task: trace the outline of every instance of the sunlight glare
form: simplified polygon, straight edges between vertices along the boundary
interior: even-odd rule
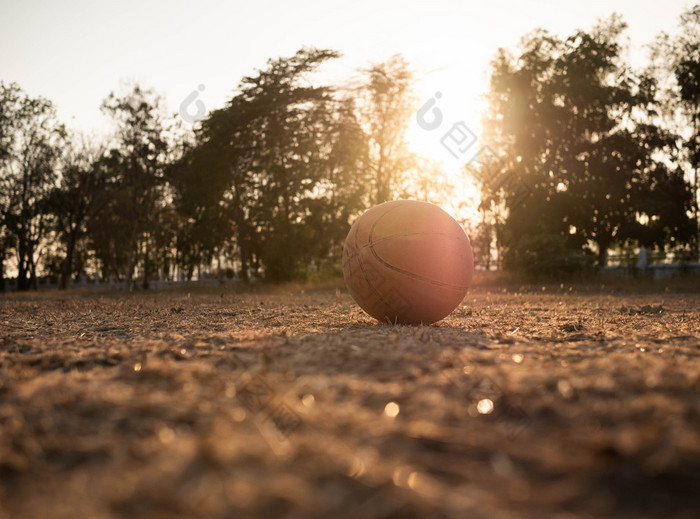
[[[431,171],[423,174],[432,175],[431,181],[441,184],[447,182],[450,186],[451,197],[446,200],[431,198],[431,193],[418,190],[424,199],[442,206],[459,221],[476,221],[479,195],[475,181],[465,170],[465,165],[475,158],[484,145],[481,133],[479,114],[484,108],[483,92],[487,89],[482,71],[470,71],[458,66],[459,60],[455,59],[453,65],[425,73],[418,71],[416,87],[417,111],[411,118],[407,134],[409,150],[428,161]]]

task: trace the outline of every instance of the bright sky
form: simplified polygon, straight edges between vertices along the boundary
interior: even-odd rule
[[[0,81],[17,82],[29,95],[42,95],[56,103],[61,119],[71,128],[97,134],[106,132],[107,123],[98,109],[102,100],[125,81],[135,80],[164,94],[170,110],[176,114],[182,101],[202,84],[205,88],[197,95],[207,109],[218,108],[230,98],[240,78],[263,66],[268,58],[291,55],[303,45],[340,50],[345,57],[325,69],[328,80],[353,77],[357,68],[401,52],[418,72],[417,94],[423,103],[439,91],[442,95],[437,105],[444,115],[443,125],[429,132],[413,123],[409,138],[416,151],[443,162],[449,170],[458,164],[439,141],[454,123],[463,121],[478,134],[479,95],[484,91],[487,66],[498,47],[514,48],[521,36],[539,26],[563,36],[578,28],[590,29],[597,19],[619,11],[628,23],[632,63],[643,63],[644,47],[662,30],[674,32],[679,16],[692,2],[681,0],[495,0],[491,1],[441,0],[364,0],[348,1],[318,0],[229,2],[213,0],[137,0],[104,1],[86,0],[0,0]]]

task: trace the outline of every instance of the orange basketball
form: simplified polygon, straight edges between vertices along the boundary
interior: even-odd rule
[[[343,270],[345,283],[352,297],[369,315],[383,322],[398,323],[430,324],[442,319],[455,309],[463,299],[471,281],[473,270],[473,256],[469,239],[459,224],[447,213],[433,204],[410,200],[400,200],[381,204],[370,209],[353,224],[346,239],[343,254]]]

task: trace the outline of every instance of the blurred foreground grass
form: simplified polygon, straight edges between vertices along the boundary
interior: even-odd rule
[[[239,292],[228,287],[126,293],[51,292],[0,297],[0,517],[44,518],[413,517],[694,517],[700,502],[700,295],[679,293],[687,286],[621,284],[619,288],[584,285],[517,286],[477,277],[474,289],[451,316],[434,326],[386,326],[366,317],[339,285],[253,286]]]

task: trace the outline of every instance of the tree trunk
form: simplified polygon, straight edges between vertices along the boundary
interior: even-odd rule
[[[76,239],[76,237],[72,232],[68,236],[68,241],[66,249],[66,257],[62,268],[60,280],[59,285],[59,289],[66,290],[68,286],[72,271],[73,257]]]
[[[33,242],[29,242],[29,244],[26,250],[27,264],[27,270],[29,277],[27,288],[29,289],[38,290],[38,286],[36,274],[36,264],[34,256],[35,251]]]
[[[145,239],[144,256],[144,269],[142,283],[142,288],[145,290],[149,288],[148,276],[149,264],[149,242],[148,238]]]
[[[23,237],[18,237],[18,270],[16,290],[19,291],[24,291],[28,289],[27,278],[26,248],[26,245],[24,241]]]
[[[6,287],[5,283],[4,272],[4,268],[5,252],[4,250],[0,250],[0,292],[5,292]]]
[[[389,196],[389,179],[386,178],[386,174],[384,166],[385,158],[385,153],[383,144],[379,144],[379,156],[376,173],[376,204],[382,203],[388,200]]]
[[[239,230],[238,237],[238,245],[241,261],[241,276],[246,284],[249,280],[248,266],[247,247],[245,247],[243,233]]]
[[[36,264],[34,260],[33,252],[29,259],[29,271],[30,277],[29,284],[30,288],[34,290],[38,290],[38,282],[36,274]]]
[[[598,267],[601,268],[605,267],[607,263],[607,260],[609,245],[605,244],[602,244],[598,244],[599,249],[597,259],[598,263]]]
[[[694,169],[693,201],[692,205],[695,227],[695,234],[693,246],[693,255],[694,257],[692,261],[700,261],[700,219],[698,199],[699,189],[698,166],[695,162]],[[695,139],[697,139],[700,134],[699,125],[700,118],[694,117],[693,122]],[[698,110],[699,106],[696,104],[695,109],[696,114],[700,113]]]
[[[490,273],[491,267],[491,242],[492,242],[491,238],[491,233],[487,231],[487,236],[485,241],[486,243],[486,255],[485,270]]]
[[[131,236],[130,241],[129,254],[126,273],[125,278],[125,287],[127,290],[131,288],[130,287],[134,271],[137,252],[138,238],[138,225],[134,225]]]
[[[161,280],[166,281],[170,279],[170,261],[168,251],[164,246],[161,262],[162,260],[162,269]]]
[[[696,165],[694,173],[693,207],[695,224],[696,228],[694,244],[694,256],[693,261],[700,261],[699,250],[700,252],[700,220],[698,198],[698,168]],[[696,131],[697,134],[697,128]]]

